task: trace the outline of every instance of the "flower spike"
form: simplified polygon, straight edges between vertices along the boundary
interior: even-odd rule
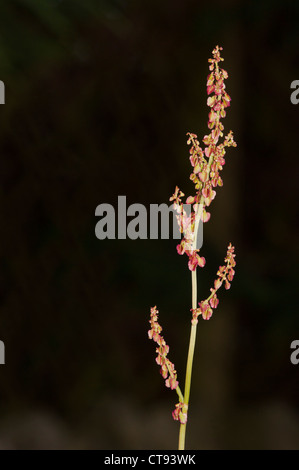
[[[206,210],[215,198],[217,192],[214,188],[223,186],[223,182],[220,173],[225,163],[226,148],[231,146],[236,147],[232,131],[225,136],[223,142],[219,144],[219,140],[223,135],[224,126],[220,120],[226,116],[225,108],[230,105],[231,97],[227,94],[224,81],[228,78],[228,74],[225,70],[220,68],[219,64],[223,59],[220,54],[221,49],[217,46],[212,52],[213,58],[209,59],[211,72],[208,76],[207,81],[207,93],[208,95],[207,104],[211,109],[209,116],[208,127],[211,132],[203,137],[204,148],[201,147],[196,134],[188,132],[188,137],[187,144],[191,146],[190,151],[190,162],[193,168],[190,178],[195,187],[195,195],[187,197],[186,204],[193,204],[195,208],[189,218],[183,208],[182,197],[185,195],[176,186],[175,193],[171,196],[170,201],[175,201],[175,208],[178,214],[177,219],[184,236],[177,248],[179,254],[185,254],[189,257],[188,266],[190,271],[194,271],[197,267],[204,267],[205,263],[205,258],[198,255],[199,249],[194,248],[194,241],[196,240],[199,221],[208,222],[210,218],[210,213]]]

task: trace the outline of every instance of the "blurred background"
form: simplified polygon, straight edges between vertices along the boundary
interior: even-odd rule
[[[224,184],[211,206],[212,219],[204,227],[204,243],[201,252],[208,262],[198,276],[199,299],[206,298],[230,241],[236,246],[236,275],[230,290],[219,292],[220,304],[209,322],[199,321],[187,432],[187,449],[299,449],[299,367],[290,363],[291,341],[299,339],[298,284],[298,127],[299,105],[292,105],[290,83],[298,78],[299,3],[294,1],[237,1],[215,2],[152,0],[11,0],[0,4],[0,79],[4,82],[6,103],[0,107],[0,205],[1,209],[0,294],[0,339],[5,343],[6,363],[0,367],[0,449],[176,449],[179,425],[170,417],[178,396],[165,387],[155,360],[155,344],[147,338],[150,307],[157,304],[164,335],[183,388],[190,326],[191,280],[186,257],[176,255],[176,240],[98,240],[95,235],[95,208],[105,202],[117,207],[117,195],[126,195],[128,204],[139,203],[145,205],[167,203],[177,184],[187,195],[193,192],[186,132],[190,131],[202,138],[207,132],[206,80],[210,55],[216,43],[223,47],[224,67],[228,72],[227,90],[232,99],[224,124],[227,132],[232,128],[238,148],[228,150],[223,175]]]

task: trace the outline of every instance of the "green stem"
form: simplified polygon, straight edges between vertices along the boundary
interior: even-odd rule
[[[179,441],[178,450],[184,450],[185,448],[185,440],[186,428],[186,424],[182,424],[180,425],[179,436]]]
[[[191,383],[192,371],[193,360],[195,347],[196,338],[197,324],[192,324],[191,329],[188,354],[186,370],[185,386],[184,395],[184,399],[183,403],[186,405],[186,409],[188,409],[189,400],[190,394]],[[192,308],[196,310],[197,300],[197,274],[196,269],[192,273]],[[184,450],[185,448],[186,423],[182,424],[181,422],[180,426],[179,439],[179,443],[178,450]]]
[[[197,326],[197,322],[191,325],[191,330],[190,335],[188,355],[187,361],[185,383],[184,398],[182,402],[185,406],[185,412],[188,413],[188,407],[190,394],[192,371],[193,361],[196,339]],[[200,201],[196,211],[194,228],[193,243],[193,247],[196,248],[197,235],[199,223],[201,219],[203,211],[205,198],[201,195]],[[196,268],[192,273],[192,309],[197,309],[197,273]],[[179,441],[178,450],[184,450],[185,448],[186,423],[180,423]],[[213,154],[211,154],[208,163],[208,174],[210,173],[210,169],[213,161]],[[205,185],[203,183],[203,188]]]

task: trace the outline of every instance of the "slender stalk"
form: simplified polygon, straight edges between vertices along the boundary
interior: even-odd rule
[[[186,409],[188,409],[189,400],[190,394],[191,383],[192,371],[193,360],[195,347],[196,338],[197,324],[192,324],[191,328],[188,354],[186,370],[185,386],[184,395],[184,405],[186,405]],[[196,310],[197,302],[197,273],[196,268],[192,273],[192,308]],[[179,440],[179,444],[178,449],[183,451],[185,448],[186,423],[183,424],[180,424]]]
[[[185,443],[186,427],[186,423],[184,424],[180,424],[179,437],[179,441],[178,450],[184,450],[185,448]]]

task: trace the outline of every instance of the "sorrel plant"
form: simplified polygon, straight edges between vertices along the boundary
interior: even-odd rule
[[[192,369],[198,320],[199,315],[205,320],[210,319],[219,302],[217,294],[220,287],[224,284],[225,289],[229,289],[235,273],[234,268],[236,264],[235,260],[234,247],[229,243],[223,265],[219,266],[216,279],[208,297],[198,303],[197,298],[197,268],[203,268],[206,262],[205,258],[199,255],[199,250],[196,246],[198,227],[200,222],[209,222],[210,214],[207,210],[216,195],[216,187],[221,187],[223,183],[220,173],[225,163],[226,147],[237,147],[231,130],[224,138],[222,120],[226,115],[226,108],[230,106],[231,97],[226,93],[225,81],[228,77],[227,72],[220,67],[220,62],[224,60],[220,55],[221,47],[217,46],[212,52],[213,57],[209,59],[209,68],[210,72],[207,79],[207,104],[210,109],[208,120],[208,127],[210,131],[202,140],[205,148],[201,147],[196,134],[188,133],[187,143],[190,147],[190,161],[193,169],[190,177],[195,187],[195,194],[187,197],[186,204],[192,205],[192,211],[188,216],[184,209],[182,199],[186,195],[177,187],[170,198],[177,213],[177,220],[183,237],[177,247],[177,252],[181,255],[186,254],[188,258],[188,267],[191,272],[192,292],[191,328],[185,378],[184,393],[180,387],[175,366],[168,358],[169,348],[161,334],[162,328],[158,321],[158,311],[156,306],[151,308],[149,338],[154,340],[157,345],[156,351],[157,355],[156,361],[160,368],[161,375],[165,380],[166,387],[176,391],[179,399],[172,414],[174,419],[180,422],[178,449],[185,450],[185,439],[191,383]]]

